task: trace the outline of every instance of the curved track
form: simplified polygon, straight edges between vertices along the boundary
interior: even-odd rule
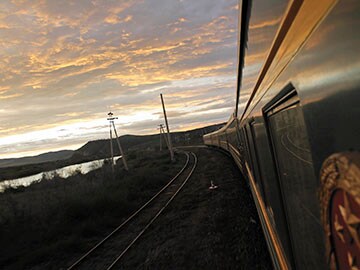
[[[170,180],[164,187],[147,202],[132,215],[101,241],[70,266],[67,270],[74,269],[111,269],[120,262],[121,259],[127,252],[138,240],[151,225],[161,214],[180,191],[192,175],[197,165],[197,158],[195,154],[185,152],[187,160],[184,166],[175,177]]]

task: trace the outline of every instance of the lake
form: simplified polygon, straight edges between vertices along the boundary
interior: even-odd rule
[[[11,179],[0,182],[0,192],[4,192],[5,189],[9,187],[16,188],[20,186],[24,186],[25,187],[30,185],[31,183],[39,181],[44,177],[48,179],[52,179],[56,175],[62,178],[67,178],[78,172],[85,174],[91,171],[99,168],[103,166],[105,159],[96,160],[72,165],[71,165],[54,170],[50,171],[43,172],[36,174],[28,176],[15,179]],[[114,159],[114,164],[122,157],[117,155]]]

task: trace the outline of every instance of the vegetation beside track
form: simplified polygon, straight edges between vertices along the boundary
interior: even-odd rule
[[[204,148],[191,148],[187,151],[194,151],[198,157],[198,165],[193,175],[175,199],[143,236],[141,241],[134,245],[119,265],[120,269],[174,269],[178,270],[189,269],[272,269],[271,260],[267,249],[265,240],[252,196],[248,186],[231,158],[218,151]],[[208,189],[212,180],[219,187],[214,190]]]
[[[0,257],[0,265],[2,269],[58,269],[69,263],[69,259],[78,257],[118,225],[125,218],[153,195],[179,171],[185,162],[185,156],[178,154],[176,163],[170,163],[168,152],[142,151],[132,152],[128,157],[130,172],[124,172],[121,164],[116,166],[115,174],[113,178],[109,164],[100,169],[91,172],[85,175],[77,174],[65,180],[58,177],[33,184],[26,188],[10,189],[0,195],[0,243],[2,250]]]

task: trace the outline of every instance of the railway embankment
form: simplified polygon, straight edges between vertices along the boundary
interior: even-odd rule
[[[185,162],[185,156],[178,154],[176,164],[170,164],[167,152],[142,151],[129,157],[129,165],[133,170],[127,173],[119,169],[112,180],[110,165],[85,175],[75,175],[67,180],[55,179],[38,183],[17,191],[13,190],[0,194],[1,210],[1,246],[5,247],[0,256],[0,264],[3,269],[64,269],[90,249],[154,194],[178,172]],[[190,179],[167,208],[130,249],[119,265],[120,269],[271,269],[271,263],[264,238],[250,191],[232,160],[220,152],[205,148],[191,148],[198,155],[198,165]],[[210,191],[211,180],[218,187]]]
[[[189,148],[185,150],[194,151],[198,157],[198,166],[180,194],[175,199],[165,212],[143,236],[142,240],[133,247],[119,265],[120,269],[272,269],[271,261],[253,200],[247,184],[243,181],[238,169],[229,157],[215,150],[204,148]],[[211,180],[218,188],[210,190]]]

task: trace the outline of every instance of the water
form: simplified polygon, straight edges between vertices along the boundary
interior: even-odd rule
[[[105,159],[101,159],[88,162],[72,165],[61,168],[55,170],[44,172],[29,176],[20,178],[7,180],[0,182],[0,192],[4,192],[5,189],[9,187],[16,188],[20,186],[24,186],[24,187],[28,186],[32,183],[42,180],[44,176],[48,179],[52,179],[56,174],[62,178],[67,178],[73,175],[78,172],[85,174],[91,171],[99,168],[103,166]],[[114,157],[114,162],[121,158],[121,156]]]

